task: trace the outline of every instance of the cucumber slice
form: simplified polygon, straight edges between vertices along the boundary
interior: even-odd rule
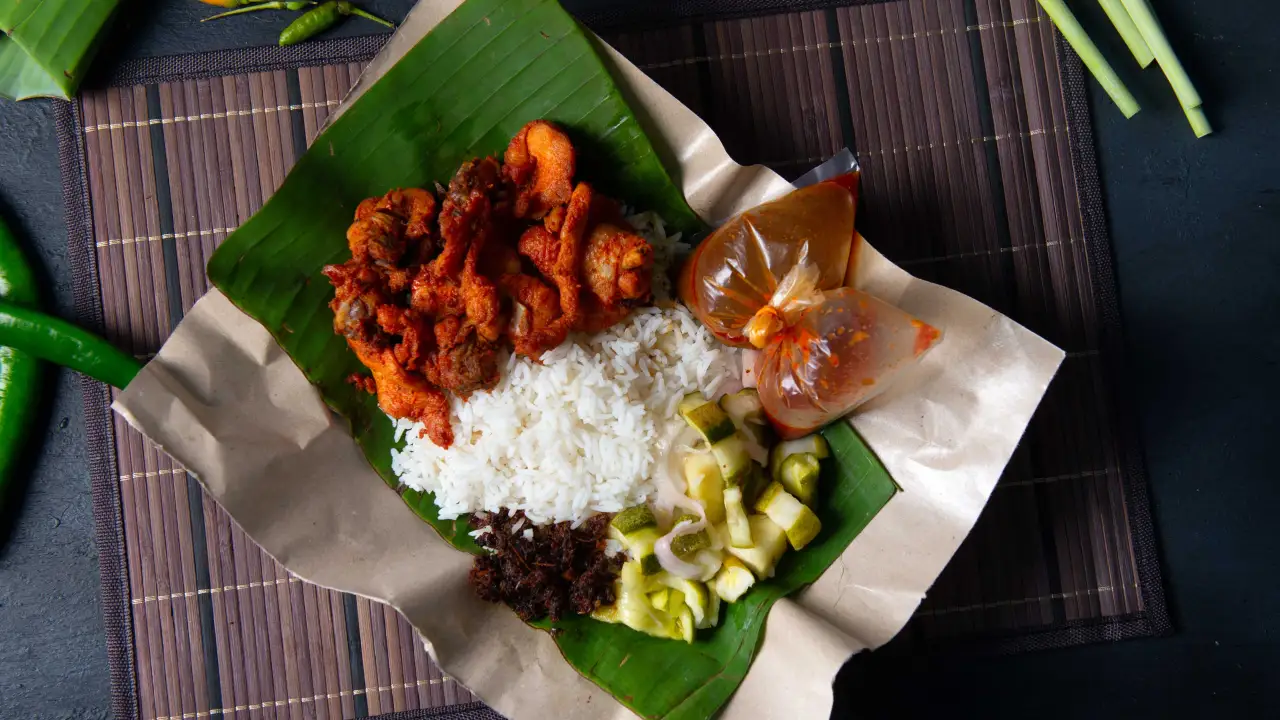
[[[775,481],[781,481],[781,465],[786,458],[792,455],[803,453],[813,454],[819,461],[830,457],[829,445],[821,435],[815,433],[804,437],[782,442],[774,446],[770,455],[770,477]]]
[[[723,522],[725,514],[723,499],[723,482],[717,461],[711,452],[698,452],[685,456],[684,461],[684,470],[689,496],[702,505],[710,522],[716,524]]]
[[[737,602],[750,588],[755,582],[755,578],[750,570],[737,557],[729,556],[724,561],[713,582],[713,587],[716,595],[724,601],[730,603]]]
[[[683,396],[677,408],[679,414],[683,417],[687,412],[696,408],[708,402],[700,392],[690,392]]]
[[[697,629],[705,629],[715,627],[719,621],[721,601],[720,597],[714,592],[710,592],[708,608],[701,621],[694,622]]]
[[[667,638],[678,637],[674,620],[670,615],[654,608],[648,594],[652,592],[651,581],[644,576],[638,562],[630,561],[623,565],[618,586],[616,606],[617,610],[617,621],[635,630],[658,637]]]
[[[673,576],[669,576],[665,581],[671,588],[671,598],[668,602],[668,613],[674,616],[678,613],[679,609],[676,599],[677,595],[685,606],[691,610],[695,622],[702,622],[710,608],[710,593],[703,583]]]
[[[621,614],[616,603],[612,605],[602,605],[598,607],[590,613],[590,617],[599,621],[614,624],[619,623]]]
[[[696,624],[692,611],[687,605],[674,619],[674,632],[673,639],[683,639],[686,643],[693,644]]]
[[[754,544],[749,547],[727,547],[727,552],[742,562],[756,578],[762,579],[772,577],[777,563],[787,549],[788,539],[784,530],[769,518],[763,515],[750,515],[748,519],[751,534]]]
[[[642,574],[649,576],[655,575],[662,572],[661,564],[657,556],[650,550],[649,554],[644,555],[638,558]]]
[[[687,423],[698,431],[710,445],[714,445],[724,439],[733,435],[737,431],[733,421],[723,410],[720,406],[713,402],[705,402],[695,407],[682,407],[687,404],[682,401],[680,413]]]
[[[743,439],[738,433],[734,433],[711,445],[711,450],[717,461],[723,482],[725,486],[738,485],[750,469],[752,462]]]
[[[763,467],[759,464],[753,463],[742,484],[744,495],[744,506],[751,507],[756,499],[768,484],[769,480]]]
[[[677,536],[672,539],[671,550],[678,558],[688,561],[701,550],[709,548],[711,544],[708,532],[704,529],[695,533]]]
[[[785,489],[806,505],[813,507],[821,468],[818,458],[810,453],[798,453],[784,459],[781,466],[779,480]]]
[[[749,388],[721,398],[720,405],[733,421],[738,431],[744,435],[749,442],[754,443],[757,447],[748,449],[754,454],[758,452],[760,457],[752,457],[763,464],[767,461],[767,448],[771,443],[771,431],[756,389]]]
[[[654,544],[662,536],[655,522],[651,525],[644,525],[633,530],[628,534],[624,534],[615,524],[611,523],[610,536],[619,541],[627,551],[631,559],[639,563],[639,569],[646,575],[652,575],[661,572],[662,568],[658,559],[654,553]],[[614,518],[614,523],[623,515],[637,508],[629,508]],[[644,507],[650,518],[654,517],[646,506],[636,506]]]
[[[752,543],[752,534],[743,502],[742,491],[740,487],[727,487],[723,492],[726,515],[726,522],[730,539],[730,545],[734,547],[750,547]]]
[[[616,529],[625,536],[643,528],[652,527],[657,527],[657,521],[652,511],[646,503],[625,509],[614,516],[610,523],[612,527]]]
[[[781,484],[776,482],[769,485],[755,504],[756,509],[764,513],[785,532],[787,539],[795,550],[800,550],[813,540],[821,530],[821,523],[813,511],[785,490]]]
[[[762,426],[767,424],[762,404],[756,389],[752,388],[747,388],[721,398],[720,405],[731,418],[740,425],[747,424]]]

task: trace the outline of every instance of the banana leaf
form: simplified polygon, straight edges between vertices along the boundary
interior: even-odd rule
[[[104,29],[117,7],[120,0],[28,0],[20,2],[0,2],[0,92],[0,96],[21,100],[41,96],[68,99],[75,93],[102,38]]]
[[[376,471],[401,495],[410,508],[459,550],[478,552],[464,520],[440,520],[432,495],[402,488],[390,469],[393,427],[369,395],[350,386],[344,378],[361,368],[356,358],[333,332],[327,304],[333,293],[320,268],[349,255],[344,235],[358,201],[396,187],[446,184],[460,163],[474,156],[500,153],[511,136],[528,120],[547,117],[566,128],[579,148],[580,176],[638,209],[657,211],[673,229],[693,234],[703,230],[598,56],[586,32],[553,0],[468,0],[437,26],[314,141],[267,204],[228,238],[210,259],[207,272],[214,285],[273,334],[334,410],[350,422],[352,433]],[[898,489],[878,461],[847,424],[824,430],[834,451],[821,512],[825,530],[806,550],[786,555],[775,576],[726,609],[720,628],[702,632],[694,645],[651,638],[625,628],[578,617],[557,624],[555,637],[568,663],[645,717],[706,717],[715,713],[740,684],[758,647],[767,611],[779,598],[817,579]]]

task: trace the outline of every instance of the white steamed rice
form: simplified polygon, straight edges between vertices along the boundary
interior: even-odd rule
[[[510,354],[499,383],[492,391],[473,394],[466,402],[451,398],[455,443],[448,451],[419,436],[420,423],[396,420],[397,438],[404,437],[404,448],[392,451],[392,468],[407,486],[434,493],[442,519],[477,511],[523,510],[533,523],[579,521],[596,512],[615,512],[642,501],[654,494],[653,475],[665,440],[683,423],[675,409],[685,393],[697,390],[710,397],[739,375],[737,351],[720,344],[685,307],[665,301],[662,306],[639,309],[609,330],[591,336],[575,334],[565,344],[543,355],[542,364]],[[667,238],[656,215],[647,214],[628,218],[656,246],[655,296],[661,300],[670,295],[663,269],[682,248],[677,237]]]

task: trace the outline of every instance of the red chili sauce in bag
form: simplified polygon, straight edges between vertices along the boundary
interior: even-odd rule
[[[761,350],[755,369],[761,401],[773,424],[784,438],[800,437],[842,416],[883,391],[902,368],[911,364],[940,339],[940,331],[895,307],[862,291],[842,286],[845,276],[856,277],[857,245],[854,224],[858,175],[853,173],[794,191],[779,199],[748,210],[726,223],[699,244],[683,268],[677,290],[682,300],[721,341],[734,346]]]

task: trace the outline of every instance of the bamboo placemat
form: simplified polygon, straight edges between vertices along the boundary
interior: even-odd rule
[[[847,145],[865,167],[859,228],[880,250],[918,276],[958,289],[1010,315],[1068,351],[1067,359],[976,528],[895,645],[915,652],[980,643],[1011,651],[1167,632],[1141,458],[1123,398],[1119,317],[1079,61],[1055,45],[1055,34],[1032,0],[901,0],[743,19],[683,21],[654,29],[620,32],[596,25],[611,43],[712,124],[738,161],[764,163],[793,178]],[[394,612],[373,602],[299,582],[253,544],[182,469],[109,411],[109,390],[86,381],[85,398],[115,709],[119,717],[347,718],[396,713],[422,718],[444,707],[479,717],[491,712],[431,662],[412,628]],[[379,45],[364,37],[286,50],[258,49],[133,63],[118,70],[113,87],[90,91],[58,110],[70,238],[81,320],[142,357],[152,355],[207,286],[203,267],[214,247],[268,198]]]

